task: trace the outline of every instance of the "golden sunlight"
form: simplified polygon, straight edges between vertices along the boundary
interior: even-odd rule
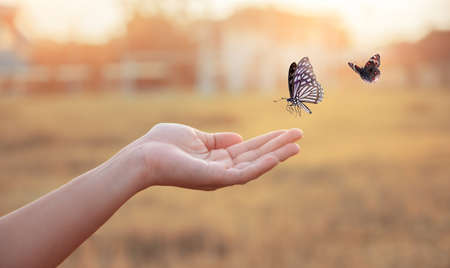
[[[124,13],[119,1],[101,0],[91,1],[87,0],[69,1],[37,0],[24,0],[18,3],[22,8],[22,15],[20,18],[20,23],[30,30],[31,34],[62,41],[83,41],[91,43],[97,43],[105,41],[109,38],[116,36],[123,30]]]
[[[154,12],[153,6],[163,6],[163,10],[186,8],[186,13],[193,13],[197,16],[208,15],[215,17],[225,17],[237,8],[250,5],[268,5],[302,14],[327,15],[341,17],[353,40],[357,45],[372,46],[382,45],[389,42],[403,40],[412,41],[423,37],[430,28],[446,29],[450,28],[450,19],[448,15],[450,8],[450,2],[443,0],[426,1],[422,0],[401,0],[397,1],[385,0],[350,0],[346,1],[330,0],[306,0],[302,1],[288,0],[277,1],[267,0],[233,0],[227,1],[213,0],[209,1],[201,0],[167,1],[160,3],[156,1],[124,0],[100,0],[92,1],[88,0],[68,1],[38,0],[11,0],[7,2],[19,4],[22,10],[20,25],[33,35],[60,40],[76,40],[95,43],[102,42],[123,32],[124,23],[127,18],[127,3],[146,7],[145,11]]]

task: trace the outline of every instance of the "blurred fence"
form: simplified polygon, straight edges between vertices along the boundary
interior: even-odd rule
[[[0,16],[0,44],[4,44],[1,33],[7,33],[9,46],[0,46],[0,93],[24,93],[95,91],[123,91],[128,93],[146,90],[158,90],[180,88],[206,93],[226,90],[235,93],[253,89],[268,92],[287,85],[287,66],[305,56],[309,57],[320,82],[326,87],[337,84],[359,83],[360,79],[347,66],[348,60],[363,66],[370,56],[377,52],[381,54],[381,80],[377,83],[382,87],[419,87],[450,88],[450,31],[432,31],[422,39],[414,43],[395,43],[374,51],[355,48],[349,40],[349,33],[343,28],[339,19],[319,16],[308,17],[274,9],[247,8],[239,10],[224,20],[191,21],[188,25],[180,25],[165,17],[136,15],[128,22],[124,36],[100,45],[90,45],[74,43],[64,43],[28,42],[10,20],[4,26]]]

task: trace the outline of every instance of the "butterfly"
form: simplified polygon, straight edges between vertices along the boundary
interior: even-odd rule
[[[322,101],[324,93],[323,89],[316,79],[313,69],[308,57],[303,57],[297,64],[294,62],[290,65],[288,75],[288,82],[290,97],[288,98],[282,98],[279,100],[286,100],[287,104],[286,109],[290,112],[294,112],[300,115],[302,109],[311,115],[312,111],[304,104],[306,103],[312,103],[316,104]]]
[[[373,56],[372,56],[366,64],[365,64],[364,68],[362,68],[355,64],[349,62],[348,64],[355,72],[359,74],[362,79],[370,83],[378,80],[380,76],[380,70],[378,69],[380,65],[380,56],[381,55],[377,54]]]

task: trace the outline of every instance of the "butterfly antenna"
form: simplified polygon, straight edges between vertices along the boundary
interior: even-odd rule
[[[288,99],[283,97],[277,100],[272,101],[276,103],[283,100],[284,100]]]

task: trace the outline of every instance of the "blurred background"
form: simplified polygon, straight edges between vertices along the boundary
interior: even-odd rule
[[[63,263],[61,267],[441,267],[450,267],[450,4],[447,0],[350,1],[190,0],[147,1],[139,0],[100,0],[92,1],[13,0],[0,2],[0,216],[26,204],[106,160],[128,143],[142,135],[158,122],[174,122],[187,124],[205,131],[236,131],[249,138],[274,129],[298,127],[304,130],[300,154],[248,185],[207,193],[171,188],[152,188],[134,197],[94,235]],[[285,105],[271,101],[288,95],[287,76],[289,64],[305,56],[309,57],[319,81],[325,89],[325,100],[318,105],[309,105],[314,114],[297,117],[285,112]],[[363,65],[375,53],[381,53],[381,79],[375,84],[364,83],[347,65],[348,60]]]

